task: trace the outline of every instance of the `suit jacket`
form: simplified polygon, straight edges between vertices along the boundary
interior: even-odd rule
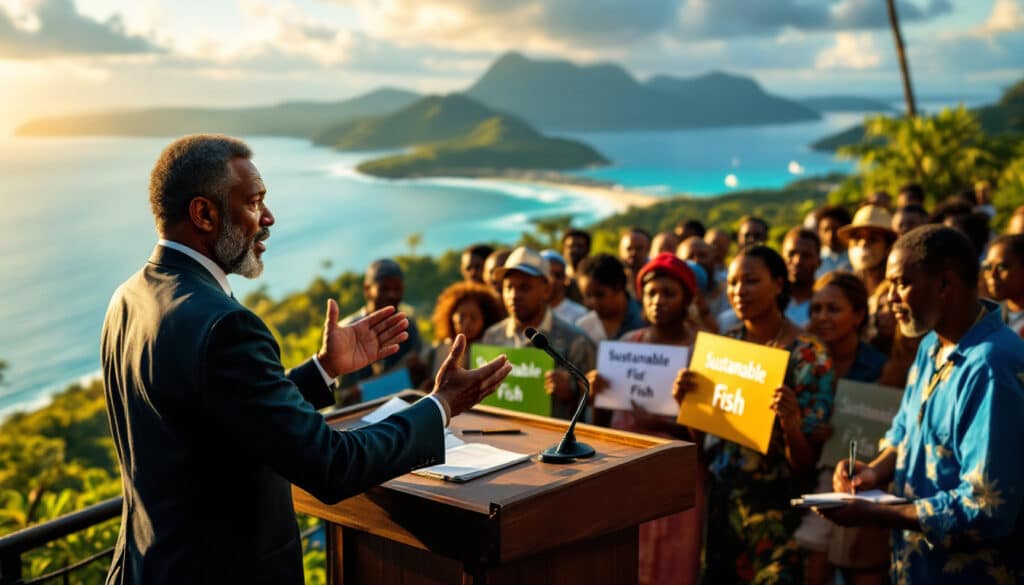
[[[436,405],[424,400],[379,424],[346,433],[330,429],[315,408],[332,404],[333,396],[312,361],[286,374],[280,362],[279,348],[264,322],[223,291],[209,271],[184,254],[158,245],[148,264],[117,289],[108,308],[102,335],[102,360],[109,419],[122,471],[124,502],[120,535],[106,583],[303,583],[301,545],[290,493],[290,481],[330,504],[416,468],[444,461],[442,422]]]

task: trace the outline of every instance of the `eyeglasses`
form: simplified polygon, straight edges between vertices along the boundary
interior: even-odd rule
[[[985,262],[981,264],[981,269],[984,274],[992,272],[997,272],[1004,277],[1012,266],[1004,262],[996,263]]]

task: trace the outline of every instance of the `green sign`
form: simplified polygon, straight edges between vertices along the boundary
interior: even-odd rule
[[[512,371],[497,390],[482,401],[482,404],[523,412],[547,416],[551,416],[551,398],[544,389],[544,378],[546,373],[554,369],[553,359],[541,350],[534,348],[520,348],[473,344],[470,349],[471,367],[477,367],[501,355],[506,355],[512,365]]]
[[[839,381],[836,392],[832,420],[834,432],[823,448],[820,464],[833,469],[838,461],[847,459],[849,455],[849,443],[852,438],[857,441],[858,451],[858,460],[867,462],[877,457],[879,441],[889,428],[902,400],[903,392],[897,388],[886,386],[856,382],[844,379]]]

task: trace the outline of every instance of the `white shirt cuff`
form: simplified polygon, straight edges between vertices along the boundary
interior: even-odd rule
[[[427,398],[431,400],[437,407],[440,412],[443,425],[443,427],[447,427],[449,422],[447,418],[445,410],[439,399],[432,395],[427,395],[426,399]]]
[[[323,379],[325,383],[328,387],[333,388],[334,384],[334,379],[328,375],[323,367],[320,363],[316,355],[313,355],[312,359]]]

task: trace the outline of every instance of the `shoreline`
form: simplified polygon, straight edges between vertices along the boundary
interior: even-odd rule
[[[661,197],[638,191],[627,189],[617,184],[608,183],[564,181],[540,178],[517,178],[494,177],[477,179],[483,184],[509,183],[530,185],[555,189],[571,193],[589,199],[597,199],[611,206],[616,214],[626,211],[631,207],[641,208],[650,206],[669,197]]]

